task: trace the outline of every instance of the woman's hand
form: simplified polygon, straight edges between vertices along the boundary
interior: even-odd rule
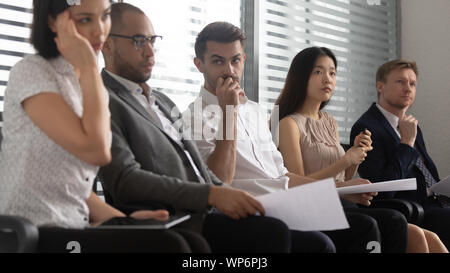
[[[54,27],[56,31],[57,37],[54,38],[55,42],[60,53],[76,70],[82,70],[85,68],[97,68],[97,57],[89,41],[77,32],[74,21],[70,17],[70,12],[67,10],[57,16]]]
[[[366,129],[366,130],[355,137],[354,144],[346,153],[345,156],[350,165],[358,165],[362,163],[365,159],[367,155],[367,152],[373,150],[371,137],[371,133],[370,131]]]
[[[351,194],[340,196],[343,198],[351,202],[359,204],[366,206],[370,206],[373,199],[373,197],[377,196],[379,194],[376,192],[366,192],[368,193]],[[369,180],[358,178],[346,181],[341,181],[337,183],[337,187],[343,187],[356,185],[371,184]]]
[[[342,198],[354,203],[366,206],[370,206],[374,196],[377,196],[373,194],[375,193],[362,193],[358,194],[350,194],[341,196]]]
[[[368,149],[372,150],[371,149],[373,148],[362,147],[358,147],[354,146],[347,151],[344,157],[346,158],[350,166],[351,165],[358,165],[362,163],[365,159],[366,158]]]
[[[366,129],[364,132],[360,132],[360,134],[355,137],[354,142],[354,147],[364,147],[368,149],[367,151],[369,151],[373,149],[372,146],[371,133],[370,131]]]
[[[169,212],[166,210],[153,210],[155,211],[149,210],[138,210],[140,211],[136,211],[129,215],[129,217],[140,220],[151,219],[155,219],[160,221],[164,221],[168,219],[169,215]]]

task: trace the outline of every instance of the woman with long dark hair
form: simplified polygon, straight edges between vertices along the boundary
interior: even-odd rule
[[[279,108],[279,149],[282,154],[287,169],[291,172],[312,178],[319,179],[334,177],[338,186],[345,186],[347,181],[351,180],[355,174],[360,163],[364,161],[366,154],[372,150],[370,131],[361,132],[355,139],[354,144],[346,153],[341,145],[336,121],[332,115],[322,111],[330,100],[336,86],[337,59],[331,50],[325,48],[311,47],[299,52],[292,62],[284,87],[276,103]],[[448,252],[436,234],[408,223],[408,243],[407,252]],[[382,234],[387,229],[386,220],[390,213],[385,210],[373,209],[361,209],[347,204],[346,210],[370,215],[378,221]]]

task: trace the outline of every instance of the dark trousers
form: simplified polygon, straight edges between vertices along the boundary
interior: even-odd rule
[[[381,236],[380,240],[382,253],[405,253],[407,246],[407,223],[406,219],[403,214],[398,211],[391,209],[382,209],[360,208],[346,208],[345,211],[350,212],[363,214],[372,217],[376,222]]]
[[[281,221],[272,217],[258,216],[252,216],[238,220],[234,220],[220,213],[212,213],[205,217],[203,228],[203,236],[205,237],[214,253],[286,253],[291,252],[306,253],[335,252],[335,248],[331,240],[324,234],[320,232],[310,232],[292,231]]]
[[[371,217],[363,214],[345,211],[346,216],[350,226],[350,228],[341,230],[329,231],[324,231],[324,233],[330,237],[334,243],[336,247],[337,253],[364,253],[369,252],[367,246],[369,242],[380,242],[381,236],[379,231],[377,222]]]
[[[424,219],[423,228],[424,228],[436,233],[447,248],[450,249],[450,207],[446,207],[444,208],[439,205],[435,200],[429,200],[423,204],[424,212]]]
[[[142,229],[104,229],[98,228],[79,230],[73,229],[51,228],[39,228],[39,233],[38,252],[67,252],[98,253],[115,252],[128,253],[126,252],[165,253],[184,253],[199,252],[201,253],[210,252],[210,248],[205,239],[196,233],[185,229],[152,230]]]

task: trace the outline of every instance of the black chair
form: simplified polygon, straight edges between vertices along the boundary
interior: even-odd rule
[[[39,236],[38,232],[38,228],[28,220],[24,218],[16,216],[10,216],[0,215],[0,253],[28,253],[35,252],[37,248],[38,240]]]
[[[156,230],[151,234],[141,232],[142,230],[138,230],[128,229],[125,225],[123,229],[113,230],[99,228],[93,229],[94,233],[90,232],[89,236],[82,235],[83,230],[69,229],[49,228],[45,231],[40,229],[30,221],[22,217],[5,215],[0,215],[0,253],[25,253],[42,252],[72,253],[87,252],[99,252],[122,251],[121,249],[111,248],[110,236],[119,237],[132,234],[134,240],[141,235],[146,236],[147,240],[152,240],[153,247],[149,249],[145,246],[144,251],[149,252],[161,253],[170,252],[190,252],[189,247],[178,233],[170,230]],[[187,240],[196,240],[201,243],[196,245],[198,251],[209,252],[206,241],[198,241],[200,239],[189,234],[183,233],[183,236],[189,235]],[[138,247],[125,243],[126,251],[143,251]],[[98,189],[94,188],[98,193],[101,193]],[[101,238],[96,235],[102,235]],[[97,181],[93,184],[96,186]]]
[[[39,239],[39,232],[37,227],[25,218],[17,216],[0,215],[0,253],[29,253],[36,252]],[[94,191],[98,192],[97,191],[97,183],[94,183]],[[2,139],[0,130],[0,146]]]
[[[371,202],[371,206],[368,208],[385,208],[397,210],[403,214],[408,222],[420,226],[423,224],[424,215],[424,211],[422,206],[418,203],[412,201],[400,199],[382,199],[376,198]],[[352,147],[348,144],[341,144],[345,151],[346,151]]]

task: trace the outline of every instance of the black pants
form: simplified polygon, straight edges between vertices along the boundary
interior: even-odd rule
[[[406,219],[403,214],[398,211],[391,209],[382,209],[360,208],[345,208],[346,212],[358,213],[363,214],[372,218],[376,221],[381,236],[380,240],[381,248],[382,253],[405,253],[407,246],[407,223]]]
[[[203,235],[209,243],[214,253],[286,253],[290,252],[305,253],[324,253],[335,252],[335,247],[331,240],[324,234],[320,232],[310,232],[292,231],[281,221],[272,217],[254,216],[238,220],[234,220],[220,213],[212,213],[205,217],[203,228]]]
[[[345,211],[346,216],[350,226],[350,228],[341,230],[329,231],[324,231],[324,233],[330,237],[334,243],[336,247],[337,253],[363,253],[370,252],[366,249],[369,242],[380,242],[381,238],[377,223],[372,217],[363,214],[350,212]]]
[[[65,253],[74,252],[91,253],[120,252],[124,253],[131,252],[162,253],[182,253],[201,252],[199,253],[211,252],[206,240],[196,233],[185,229],[154,230],[138,229],[122,229],[118,230],[106,229],[99,228],[79,230],[73,229],[51,228],[39,228],[39,233],[38,252],[67,252]]]
[[[450,249],[450,207],[446,207],[444,208],[439,205],[435,200],[428,200],[423,204],[424,212],[424,221],[423,226],[424,228],[436,233],[440,238],[442,242],[443,242],[447,249]]]

